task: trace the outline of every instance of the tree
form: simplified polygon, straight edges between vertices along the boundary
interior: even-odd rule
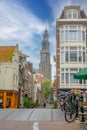
[[[50,94],[50,90],[51,80],[45,80],[44,83],[44,95],[45,99],[49,99],[48,98]]]

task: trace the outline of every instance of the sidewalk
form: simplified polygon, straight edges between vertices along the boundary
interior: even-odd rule
[[[39,130],[87,130],[87,125],[82,124],[78,124],[74,122],[72,123],[57,122],[37,122],[36,123],[38,123],[38,127],[37,125],[34,129],[34,124],[35,122],[27,122],[15,121],[0,121],[0,130],[30,130],[36,130],[36,129]]]
[[[40,122],[39,125],[40,130],[45,130],[43,129],[48,130],[87,130],[87,125],[85,124],[78,124],[74,122],[72,123],[56,122]]]
[[[84,129],[82,130],[87,130],[87,121],[86,121],[82,123],[80,122],[78,118],[75,120],[75,124],[76,123],[82,127]]]
[[[46,108],[50,109],[53,108],[53,104],[46,103]]]

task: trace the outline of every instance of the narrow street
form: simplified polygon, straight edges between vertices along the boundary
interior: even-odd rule
[[[87,125],[85,124],[81,124],[78,122],[69,123],[65,122],[64,116],[64,112],[63,112],[59,109],[50,109],[52,108],[41,109],[37,108],[39,109],[0,109],[0,130],[21,130],[19,129],[24,130],[74,130],[72,129],[77,130],[85,130],[87,129]]]
[[[52,122],[56,121],[61,122],[65,122],[64,115],[64,113],[59,109],[52,109],[48,108],[46,109],[42,108],[44,109],[39,108],[37,109],[0,109],[0,120],[15,121],[54,121]]]

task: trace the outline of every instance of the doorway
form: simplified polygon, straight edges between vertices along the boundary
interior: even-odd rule
[[[7,98],[6,104],[6,108],[11,108],[11,98]]]

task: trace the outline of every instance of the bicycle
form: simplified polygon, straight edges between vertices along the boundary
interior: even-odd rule
[[[65,115],[65,120],[70,123],[71,122],[75,121],[75,120],[78,115],[78,99],[77,101],[74,97],[74,101],[71,95],[70,96],[67,103],[65,107],[65,113],[64,117]]]
[[[72,105],[70,105],[67,109],[66,111],[65,109],[65,120],[68,122],[73,122],[75,120],[76,116],[76,110],[74,106]]]

